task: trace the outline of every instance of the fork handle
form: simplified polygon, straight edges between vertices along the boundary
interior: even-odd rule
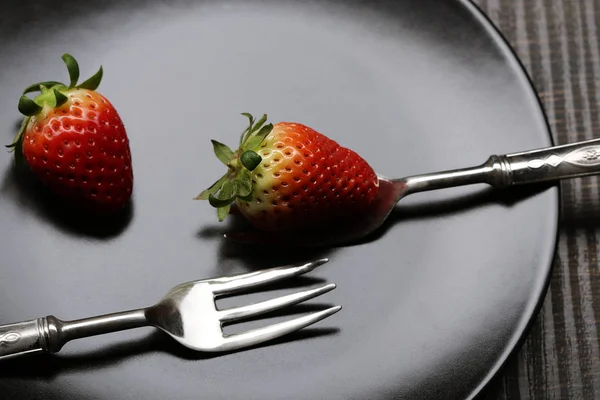
[[[76,339],[124,330],[148,326],[144,309],[140,309],[71,321],[62,321],[51,315],[46,317],[4,325],[0,326],[0,361],[21,356],[42,353],[56,353],[69,341]]]
[[[497,188],[565,179],[597,174],[600,174],[600,138],[586,141],[505,155],[492,155],[484,164],[474,167],[408,177],[401,180],[406,186],[405,194],[480,183],[486,183]]]
[[[591,140],[536,150],[504,155],[508,163],[509,170],[505,172],[508,176],[508,184],[516,185],[557,180],[592,175],[600,173],[600,138]]]
[[[0,326],[0,360],[16,357],[18,356],[44,352],[48,351],[47,342],[47,337],[44,333],[44,318],[37,319],[26,321]]]

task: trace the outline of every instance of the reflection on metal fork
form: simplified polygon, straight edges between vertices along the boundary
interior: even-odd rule
[[[244,291],[304,274],[327,262],[327,258],[300,265],[278,267],[239,275],[188,282],[172,288],[161,300],[151,307],[73,321],[61,321],[53,316],[0,326],[0,360],[27,354],[45,352],[58,352],[68,341],[100,334],[146,326],[153,326],[162,330],[186,347],[199,351],[216,352],[235,350],[257,345],[293,332],[315,323],[339,311],[341,307],[337,306],[286,321],[232,335],[225,335],[222,329],[223,324],[241,320],[300,303],[333,290],[336,286],[332,284],[244,306],[221,310],[217,308],[215,301],[217,297]]]

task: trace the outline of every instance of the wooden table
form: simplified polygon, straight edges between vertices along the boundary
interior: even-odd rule
[[[600,399],[600,268],[598,262],[600,251],[600,188],[598,176],[565,181],[562,185],[562,202],[563,210],[558,247],[550,288],[540,313],[523,347],[485,394],[485,400],[516,399]],[[555,141],[559,144],[600,137],[600,0],[474,0],[498,27],[515,50],[532,79],[546,110]]]

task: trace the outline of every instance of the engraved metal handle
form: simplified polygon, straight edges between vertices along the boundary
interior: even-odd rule
[[[564,179],[596,174],[600,173],[600,138],[587,141],[524,152],[511,154],[504,156],[508,159],[511,174],[510,179],[510,184],[523,184]]]
[[[47,346],[45,342],[45,337],[42,333],[42,319],[37,319],[1,326],[0,327],[0,360],[14,357],[20,355],[24,355],[46,351]]]
[[[0,361],[21,356],[47,352],[56,353],[69,341],[76,339],[129,329],[148,326],[144,309],[140,309],[71,321],[62,321],[52,316],[0,326]]]
[[[483,164],[476,167],[459,169],[408,177],[401,179],[406,186],[403,195],[419,192],[480,183],[486,183],[498,188],[502,188],[514,185],[520,185],[600,174],[600,138],[586,141],[505,155],[493,155]]]

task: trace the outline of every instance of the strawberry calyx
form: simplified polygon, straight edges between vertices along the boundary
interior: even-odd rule
[[[273,128],[272,124],[265,125],[267,118],[266,113],[257,121],[250,113],[242,113],[249,121],[249,126],[241,133],[238,150],[233,151],[226,145],[215,140],[211,140],[216,157],[227,167],[227,172],[211,186],[200,193],[194,200],[208,200],[211,205],[216,208],[219,221],[223,221],[229,213],[232,203],[238,198],[251,202],[254,184],[251,173],[261,162],[262,158],[257,152],[264,140]]]
[[[47,81],[35,83],[25,88],[18,102],[18,110],[25,116],[20,128],[11,144],[5,146],[13,151],[21,148],[24,133],[31,118],[41,113],[49,108],[58,108],[68,101],[68,92],[73,89],[81,89],[96,90],[102,80],[103,72],[102,65],[97,72],[84,82],[78,84],[79,76],[79,65],[75,58],[69,54],[66,53],[61,57],[67,68],[70,80],[69,85],[56,81]],[[18,163],[22,161],[22,156],[21,151],[15,151],[15,158]],[[27,96],[28,93],[41,92],[37,96],[32,99]]]

